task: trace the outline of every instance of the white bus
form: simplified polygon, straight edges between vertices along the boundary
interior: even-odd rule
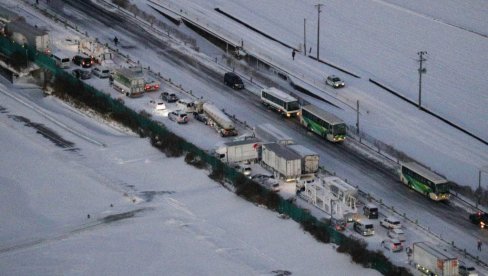
[[[300,123],[304,126],[309,130],[328,140],[332,142],[343,142],[346,137],[346,126],[344,122],[338,117],[315,106],[310,104],[311,105],[301,106]]]
[[[52,58],[53,58],[57,66],[61,68],[68,68],[70,67],[70,63],[71,61],[69,57],[65,56],[60,53],[54,53],[56,54],[52,54]]]
[[[269,108],[275,109],[277,111],[287,117],[298,116],[300,112],[300,107],[299,103],[297,99],[274,87],[266,88],[261,90],[261,100],[263,104]]]
[[[400,176],[401,181],[406,185],[424,195],[435,201],[448,200],[450,196],[449,185],[447,180],[424,167],[414,162],[407,162],[405,163],[401,163]]]

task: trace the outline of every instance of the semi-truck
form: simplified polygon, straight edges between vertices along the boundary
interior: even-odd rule
[[[317,172],[318,172],[319,166],[319,158],[320,160],[319,154],[302,145],[297,144],[294,144],[286,146],[291,149],[301,156],[302,178],[304,175],[313,174]]]
[[[259,157],[259,148],[261,143],[259,139],[254,138],[250,139],[239,141],[226,142],[216,150],[217,155],[220,160],[226,163],[234,163],[246,161],[253,162],[257,161]]]
[[[424,273],[429,275],[450,276],[454,276],[459,274],[459,262],[457,257],[453,255],[448,252],[441,249],[428,242],[417,242],[413,244],[413,262],[416,268]]]
[[[113,88],[123,94],[129,97],[139,97],[143,95],[145,83],[143,75],[140,72],[132,70],[128,68],[119,68],[114,71],[113,80]]]
[[[286,181],[295,181],[299,179],[301,175],[301,156],[294,151],[284,145],[276,143],[267,143],[262,145],[262,166],[278,174],[280,178],[284,179]]]
[[[203,112],[208,116],[208,120],[207,124],[214,127],[222,137],[234,136],[239,135],[231,119],[222,111],[215,106],[209,103],[204,103],[202,107]]]

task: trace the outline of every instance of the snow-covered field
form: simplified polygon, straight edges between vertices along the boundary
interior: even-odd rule
[[[7,274],[32,274],[37,268],[45,274],[111,274],[138,273],[141,267],[147,268],[144,274],[156,274],[168,267],[178,275],[205,271],[200,274],[270,274],[274,270],[287,270],[297,274],[358,274],[357,265],[351,268],[347,257],[335,255],[330,247],[317,244],[301,232],[294,222],[283,223],[272,213],[250,206],[208,179],[203,172],[186,166],[182,160],[170,160],[151,148],[147,142],[125,132],[93,122],[78,112],[50,98],[41,99],[36,92],[22,89],[20,93],[34,99],[50,116],[41,116],[30,107],[26,109],[0,94],[8,113],[0,113],[4,127],[17,130],[18,134],[6,133],[1,142],[7,148],[5,158],[11,161],[1,165],[6,186],[1,209],[5,220],[15,222],[0,230],[0,267],[13,267]],[[278,46],[269,51],[269,42],[244,31],[235,32],[246,41],[246,46],[328,93],[332,102],[342,101],[344,110],[338,112],[349,124],[354,125],[355,114],[347,105],[354,105],[356,99],[360,99],[363,111],[361,120],[364,131],[404,151],[461,184],[477,186],[478,167],[488,163],[487,147],[409,106],[387,93],[370,86],[366,78],[374,78],[400,89],[409,98],[416,100],[416,50],[429,51],[423,101],[426,106],[486,138],[488,129],[483,119],[487,114],[483,108],[488,97],[479,89],[486,86],[485,39],[482,35],[485,4],[452,1],[442,9],[422,9],[421,1],[402,3],[387,1],[328,2],[322,14],[322,39],[321,58],[343,66],[361,75],[361,80],[346,77],[347,88],[337,91],[324,87],[322,80],[324,73],[337,73],[322,65],[315,64],[299,54],[292,63],[289,50]],[[309,45],[314,45],[314,3],[292,2],[282,5],[271,2],[194,1],[181,3],[185,8],[203,14],[209,12],[204,18],[210,23],[224,19],[208,11],[217,6],[260,27],[264,31],[295,46],[302,42],[303,18],[307,17]],[[189,78],[171,66],[154,58],[155,50],[146,48],[125,36],[122,41],[132,47],[124,50],[151,67],[176,80],[199,95],[209,96],[218,94],[214,86]],[[67,151],[56,147],[29,128],[8,115],[21,115],[33,121],[52,125],[66,139],[74,142],[77,150]],[[222,141],[212,129],[193,121],[183,128],[170,122],[169,128],[206,148],[215,148],[215,141]],[[253,123],[263,120],[231,100],[214,98],[218,103]],[[459,98],[458,85],[443,84],[449,77],[449,71],[463,81],[469,79],[469,94]],[[466,62],[465,71],[445,64],[440,68],[432,67],[433,60],[444,59],[443,55],[451,56],[447,61]],[[480,5],[472,11],[472,21],[461,20],[453,10],[462,4],[462,11],[469,9],[469,5]],[[103,220],[107,215],[135,211],[134,217],[111,223]],[[129,101],[132,108],[148,108],[150,94],[143,98]],[[49,25],[60,40],[67,35],[64,28],[45,21],[36,23]],[[113,35],[114,29],[97,29],[97,37],[109,40]],[[88,82],[109,92],[108,82],[94,78]],[[418,34],[411,33],[421,27],[429,41],[425,49]],[[336,256],[342,265],[335,271],[326,270],[333,266]],[[296,11],[297,19],[282,15],[290,10]],[[294,246],[281,244],[283,239],[298,241]],[[28,149],[18,148],[18,142],[25,140],[34,144],[24,143]],[[311,250],[297,251],[305,241]],[[241,217],[250,219],[250,225],[242,225]],[[229,22],[220,27],[240,28]],[[163,239],[157,235],[161,232],[172,233]],[[154,112],[167,123],[166,114]],[[268,236],[255,238],[263,229]],[[183,260],[185,256],[196,261],[189,264]],[[285,246],[293,249],[274,254]],[[434,0],[431,8],[445,2]],[[273,245],[262,246],[264,240],[270,240]],[[134,1],[146,8],[146,1]],[[67,255],[74,247],[80,251]],[[305,259],[296,260],[296,252]],[[333,261],[324,262],[318,255]],[[208,261],[218,265],[209,268]],[[448,102],[457,103],[451,107],[446,106]],[[416,237],[420,233],[413,232],[410,237]],[[393,36],[395,41],[384,41]],[[156,256],[167,256],[162,261]],[[439,96],[438,89],[445,89]],[[29,170],[19,171],[20,166]],[[472,28],[473,32],[461,29]]]
[[[278,275],[281,270],[297,275],[379,275],[376,271],[362,268],[350,262],[349,256],[336,253],[332,246],[321,244],[303,232],[295,222],[278,218],[276,214],[246,202],[208,178],[206,171],[196,169],[185,164],[182,158],[170,159],[149,145],[148,141],[82,113],[51,97],[44,97],[39,89],[17,89],[0,85],[0,141],[2,149],[0,200],[0,275],[190,275]],[[40,124],[49,132],[57,134],[68,148],[61,148],[32,128]]]

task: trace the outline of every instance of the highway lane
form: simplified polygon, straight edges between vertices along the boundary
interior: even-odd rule
[[[458,244],[464,244],[468,251],[475,246],[475,242],[479,237],[488,243],[488,237],[467,220],[467,213],[463,210],[450,204],[432,202],[419,194],[410,190],[400,183],[396,173],[356,151],[348,143],[338,145],[326,142],[302,128],[296,120],[285,120],[275,113],[264,108],[259,102],[258,98],[248,91],[234,91],[223,85],[221,75],[193,60],[189,57],[167,46],[164,41],[159,40],[136,25],[117,14],[105,11],[88,1],[77,1],[71,0],[65,2],[91,21],[70,18],[91,33],[102,29],[110,28],[111,35],[108,31],[102,31],[110,38],[114,30],[143,43],[157,51],[157,58],[173,66],[183,74],[190,75],[193,81],[187,84],[200,83],[201,85],[187,88],[204,94],[205,98],[218,102],[225,102],[227,110],[234,112],[240,120],[245,120],[252,125],[263,123],[273,123],[283,129],[299,143],[313,149],[321,155],[321,164],[329,170],[335,171],[341,178],[347,178],[348,182],[382,199],[387,205],[394,206],[396,210],[410,217],[419,219],[419,224],[428,225],[435,233],[443,233],[446,239],[453,240]],[[462,237],[457,233],[465,233]]]

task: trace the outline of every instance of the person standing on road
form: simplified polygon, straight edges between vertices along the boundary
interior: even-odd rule
[[[295,49],[293,49],[292,54],[292,58],[294,61],[294,58],[296,53]]]
[[[477,245],[478,251],[481,251],[482,243],[483,242],[479,239],[477,243]]]
[[[116,47],[118,43],[118,38],[115,36],[113,40],[115,45]]]

